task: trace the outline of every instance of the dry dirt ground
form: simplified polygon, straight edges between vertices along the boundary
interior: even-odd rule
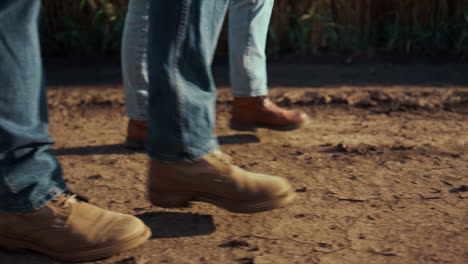
[[[283,209],[250,215],[230,213],[210,205],[198,203],[187,209],[168,210],[152,206],[146,199],[147,156],[142,152],[131,151],[121,145],[125,137],[126,121],[123,94],[117,70],[104,69],[95,80],[81,85],[55,79],[49,93],[51,134],[56,140],[54,150],[64,169],[65,178],[70,188],[91,198],[91,202],[105,208],[138,216],[154,230],[151,240],[139,248],[97,263],[142,264],[169,263],[281,264],[294,263],[468,263],[468,85],[466,65],[401,65],[365,64],[356,66],[328,65],[271,65],[270,70],[271,97],[285,107],[301,108],[310,114],[312,122],[300,130],[287,132],[262,129],[255,131],[234,131],[229,128],[230,93],[226,85],[226,70],[224,66],[215,69],[221,84],[218,99],[217,133],[224,152],[232,156],[236,164],[251,171],[280,175],[290,180],[297,191],[297,197],[291,205]],[[0,251],[0,263],[32,264],[61,263],[33,253],[12,253]],[[64,69],[56,67],[57,76]]]

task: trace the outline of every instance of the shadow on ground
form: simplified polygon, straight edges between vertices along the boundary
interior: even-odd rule
[[[152,230],[153,235],[152,235],[151,239],[162,238],[170,238],[187,237],[205,235],[213,233],[216,229],[211,215],[205,215],[189,213],[175,212],[147,212],[137,216],[149,226]]]
[[[120,154],[124,154],[143,153],[145,150],[132,149],[128,149],[122,144],[110,144],[106,145],[88,146],[66,148],[62,148],[54,149],[54,154],[58,156],[75,155],[99,155]],[[237,135],[231,135],[219,136],[218,140],[221,145],[248,144],[251,143],[258,143],[261,141],[257,136],[249,134],[239,134]]]

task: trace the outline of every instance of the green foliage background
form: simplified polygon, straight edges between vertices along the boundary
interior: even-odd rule
[[[300,55],[319,54],[370,54],[393,53],[432,56],[443,56],[447,55],[468,58],[468,0],[276,0],[269,35],[268,53],[272,56],[288,53]],[[123,25],[127,8],[127,0],[43,0],[43,14],[41,18],[41,32],[43,51],[44,55],[114,55],[119,53]],[[221,38],[219,53],[224,53],[226,48],[226,35],[224,34]]]

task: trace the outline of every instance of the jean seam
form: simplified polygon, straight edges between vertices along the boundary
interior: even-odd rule
[[[132,77],[127,76],[126,78],[124,74],[124,82],[125,90],[124,88],[126,98],[127,114],[129,117],[134,115],[135,112],[139,112],[136,109],[136,103],[137,105],[136,94],[133,92],[136,90],[135,83],[131,80],[129,79],[133,78],[134,80],[138,78],[137,77],[135,73]],[[138,67],[136,62],[138,61],[137,56],[131,56],[131,64],[133,65],[134,73],[138,72]],[[127,41],[122,43],[124,44],[122,45],[130,45]],[[128,68],[128,66],[124,64],[124,67]],[[123,71],[127,71],[124,68]],[[141,113],[139,113],[135,115],[139,115]]]
[[[148,90],[148,82],[144,81],[143,71],[143,67],[142,63],[144,63],[146,50],[143,49],[147,48],[148,37],[147,39],[148,29],[145,33],[145,28],[148,27],[148,20],[145,27],[140,26],[138,31],[139,35],[139,40],[140,45],[137,46],[137,50],[136,52],[137,56],[135,56],[134,61],[134,65],[136,65],[136,72],[138,72],[137,76],[133,76],[137,79],[136,80],[137,87],[132,87],[133,91],[134,101],[137,105],[135,109],[138,113],[137,116],[146,118],[146,109],[145,104],[140,101],[140,94],[135,91],[144,90]],[[146,45],[144,44],[141,43],[146,43]]]
[[[185,151],[186,149],[187,143],[184,132],[182,127],[183,105],[184,103],[183,98],[180,94],[182,88],[180,71],[179,68],[179,61],[181,57],[181,52],[185,38],[187,28],[188,24],[189,7],[191,3],[191,0],[183,0],[182,3],[176,37],[174,54],[172,60],[173,68],[171,72],[173,74],[176,102],[176,109],[175,118],[179,128],[182,150]]]
[[[140,27],[139,33],[140,33],[139,37],[140,41],[139,42],[140,44],[137,51],[139,59],[136,61],[144,62],[145,58],[144,54],[147,54],[147,49],[148,39],[148,21],[146,21],[146,26],[144,27]],[[141,73],[140,75],[142,78],[138,78],[138,88],[141,89],[141,87],[145,87],[146,91],[147,89],[148,83],[144,81],[142,81],[143,78]],[[137,64],[136,63],[138,72],[142,73],[142,64]],[[147,62],[147,57],[146,60]]]
[[[248,35],[247,40],[246,51],[245,53],[248,59],[247,62],[250,66],[251,54],[252,36],[252,30],[250,29],[251,25],[249,25]],[[250,71],[247,70],[246,72],[247,80],[249,84],[249,87],[252,87],[252,84],[253,78]],[[248,20],[251,21],[252,21],[253,11],[253,7],[249,8]]]

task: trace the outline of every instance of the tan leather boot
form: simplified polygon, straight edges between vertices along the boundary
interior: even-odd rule
[[[149,191],[150,201],[155,205],[168,208],[188,206],[190,201],[198,201],[210,203],[233,212],[242,213],[254,213],[279,208],[292,201],[294,194],[292,187],[286,179],[280,177],[247,172],[238,167],[231,164],[230,157],[220,152],[216,151],[195,162],[169,163],[156,160],[151,160],[149,176]]]
[[[147,138],[147,132],[148,130],[147,121],[143,120],[136,120],[130,119],[128,123],[127,130],[127,136],[126,140],[124,144],[127,148],[138,149],[143,149],[144,147],[145,142]]]
[[[235,97],[233,103],[232,110],[231,129],[244,130],[253,129],[257,127],[263,127],[282,130],[290,130],[299,128],[309,119],[305,112],[298,110],[288,110],[281,108],[264,96],[257,97]]]
[[[42,208],[32,213],[20,214],[14,214],[0,211],[0,247],[12,250],[20,250],[25,249],[39,252],[62,261],[80,262],[101,259],[123,252],[136,247],[148,240],[151,235],[150,229],[138,218],[128,215],[113,212],[98,208],[76,198],[76,195],[68,194],[61,194]]]

